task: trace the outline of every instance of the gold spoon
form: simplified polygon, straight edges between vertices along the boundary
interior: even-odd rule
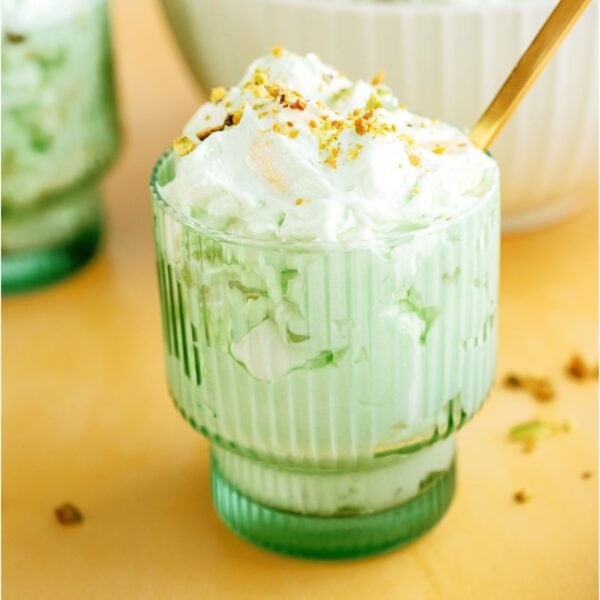
[[[509,76],[487,109],[470,132],[470,140],[476,146],[484,150],[490,146],[564,39],[575,23],[592,0],[561,0],[546,21]]]

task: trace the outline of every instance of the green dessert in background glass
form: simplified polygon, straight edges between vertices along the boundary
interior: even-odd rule
[[[115,155],[117,144],[117,129],[107,6],[105,0],[7,0],[2,7],[2,282],[3,292],[16,292],[48,283],[66,275],[88,260],[96,250],[99,240],[101,219],[97,188],[100,178]]]
[[[456,129],[407,111],[382,82],[353,82],[312,55],[300,57],[277,48],[251,65],[237,87],[216,89],[155,167],[151,183],[168,380],[171,394],[182,415],[211,441],[213,501],[221,518],[244,539],[280,552],[314,558],[356,557],[401,545],[425,532],[441,518],[453,497],[455,480],[455,431],[481,407],[492,385],[495,363],[499,224],[499,181],[496,163]]]

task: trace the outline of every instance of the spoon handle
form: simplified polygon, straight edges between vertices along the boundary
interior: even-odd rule
[[[491,103],[470,132],[470,140],[476,146],[484,150],[488,148],[511,116],[523,98],[560,45],[565,37],[589,4],[591,0],[561,0],[550,15],[505,82]]]

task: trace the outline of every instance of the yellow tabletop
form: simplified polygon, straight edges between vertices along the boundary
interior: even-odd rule
[[[499,377],[509,370],[545,370],[557,387],[556,400],[543,404],[497,385],[486,407],[459,436],[458,493],[446,517],[434,530],[408,547],[380,557],[340,563],[320,563],[280,557],[244,543],[221,524],[210,506],[207,443],[181,418],[168,399],[163,366],[160,318],[154,267],[149,200],[146,185],[151,165],[203,98],[179,58],[157,5],[139,0],[115,2],[115,38],[124,140],[121,156],[103,186],[107,216],[107,235],[102,253],[83,271],[51,289],[3,301],[3,590],[6,600],[49,599],[363,599],[585,599],[597,597],[597,382],[575,382],[563,377],[562,366],[574,349],[593,360],[597,358],[597,212],[592,208],[567,222],[543,232],[503,240],[502,253]],[[573,424],[573,431],[550,438],[528,454],[506,440],[509,427],[536,417]],[[86,517],[79,526],[65,527],[57,523],[52,510],[64,501],[74,502]],[[516,504],[512,494],[523,488],[532,496],[528,503]]]

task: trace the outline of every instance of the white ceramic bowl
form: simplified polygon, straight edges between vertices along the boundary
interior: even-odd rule
[[[300,53],[312,51],[352,76],[368,79],[382,67],[387,72],[386,81],[409,109],[462,126],[474,124],[554,6],[545,0],[509,0],[505,3],[445,4],[365,1],[299,0],[161,0],[188,63],[205,89],[220,85],[232,85],[239,80],[249,62],[277,44]],[[579,209],[596,196],[598,157],[598,126],[597,103],[598,69],[598,0],[594,0],[491,149],[501,165],[504,231],[534,229],[559,220]]]

